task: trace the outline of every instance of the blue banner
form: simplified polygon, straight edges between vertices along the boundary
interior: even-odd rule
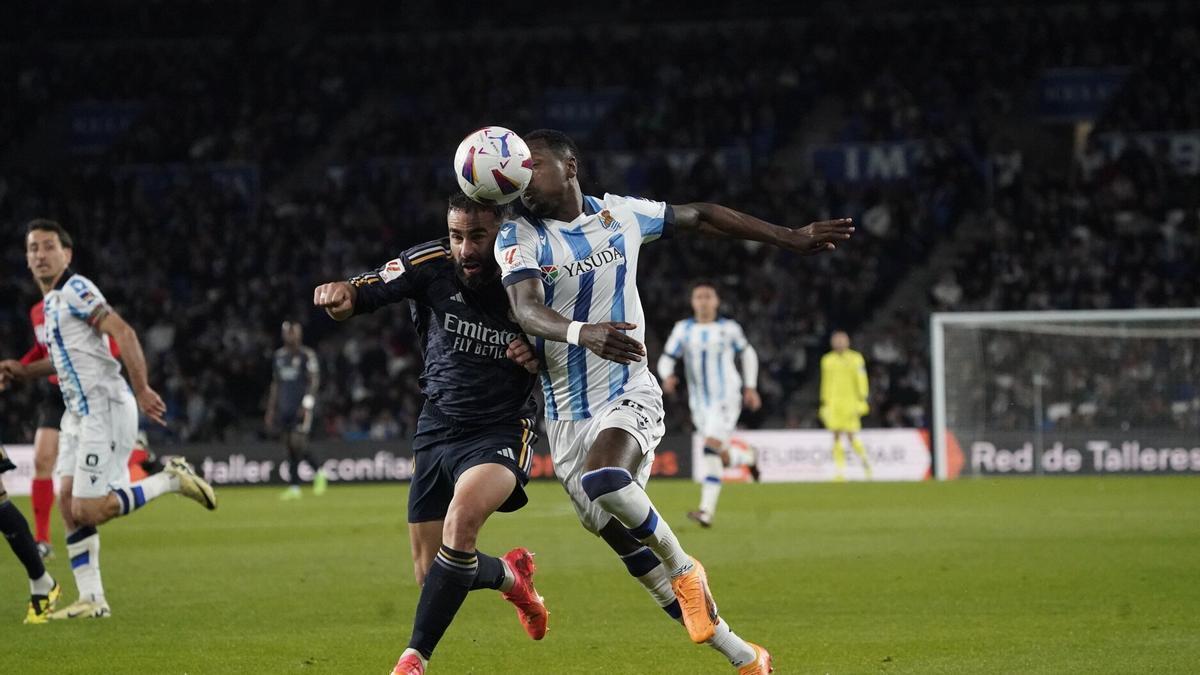
[[[1135,147],[1153,157],[1164,157],[1180,174],[1193,176],[1200,175],[1200,129],[1163,132],[1111,133],[1098,134],[1093,137],[1096,147],[1109,159],[1118,159],[1128,148]]]
[[[1128,68],[1056,68],[1044,70],[1037,83],[1038,112],[1042,118],[1053,121],[1066,122],[1091,120],[1097,118],[1105,109],[1110,99],[1118,92],[1128,73]]]
[[[924,143],[917,141],[869,143],[850,143],[818,146],[811,151],[814,172],[833,183],[881,183],[907,180],[912,178],[924,154]]]
[[[102,153],[114,144],[130,127],[142,113],[144,106],[139,102],[88,102],[71,105],[68,113],[69,135],[69,148],[71,152],[85,154]]]
[[[588,90],[569,88],[550,89],[545,92],[543,100],[545,122],[549,127],[558,129],[568,134],[586,135],[592,131],[595,127],[625,95],[625,89],[618,87],[595,90]]]

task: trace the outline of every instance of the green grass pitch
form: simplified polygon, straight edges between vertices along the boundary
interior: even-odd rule
[[[779,673],[1185,673],[1200,670],[1200,479],[1183,477],[971,480],[940,484],[729,485],[723,494],[716,529],[701,531],[682,516],[695,503],[699,488],[687,482],[652,481],[650,494],[691,553],[705,562],[722,613],[740,635],[770,647]],[[220,510],[211,514],[182,499],[168,496],[132,517],[103,527],[102,570],[114,616],[107,620],[21,626],[28,586],[14,557],[3,551],[0,608],[8,623],[0,651],[0,673],[387,673],[405,645],[418,590],[413,582],[404,519],[406,485],[333,487],[324,498],[281,503],[275,489],[223,489]],[[717,653],[689,642],[683,629],[666,618],[603,545],[579,527],[563,492],[554,482],[532,485],[532,503],[518,514],[494,516],[481,538],[480,549],[497,555],[519,543],[537,552],[537,583],[551,610],[550,633],[538,644],[525,637],[509,605],[492,591],[473,592],[432,660],[430,673],[732,673]],[[50,566],[73,601],[75,593],[57,522],[58,557]]]

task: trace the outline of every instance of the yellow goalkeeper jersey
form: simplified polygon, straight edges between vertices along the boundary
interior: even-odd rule
[[[843,352],[831,351],[825,354],[821,360],[820,400],[822,405],[847,410],[854,410],[869,397],[868,380],[864,357],[858,352],[848,349]]]

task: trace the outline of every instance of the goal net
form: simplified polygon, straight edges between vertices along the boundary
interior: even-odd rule
[[[1200,309],[1111,311],[936,313],[931,317],[931,352],[935,467],[937,478],[990,475],[1155,474],[1200,474]]]

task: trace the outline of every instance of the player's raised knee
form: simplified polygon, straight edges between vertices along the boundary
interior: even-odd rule
[[[615,467],[606,467],[586,472],[581,479],[581,484],[585,493],[591,500],[596,501],[602,500],[605,496],[616,492],[633,483],[631,474],[626,469]]]
[[[73,518],[77,526],[98,526],[116,517],[120,509],[115,499],[110,494],[107,498],[90,500],[73,499],[71,505]]]
[[[447,514],[443,528],[443,540],[444,544],[456,550],[465,551],[471,551],[475,549],[477,535],[486,519],[486,515],[482,510],[469,506],[452,504]]]

